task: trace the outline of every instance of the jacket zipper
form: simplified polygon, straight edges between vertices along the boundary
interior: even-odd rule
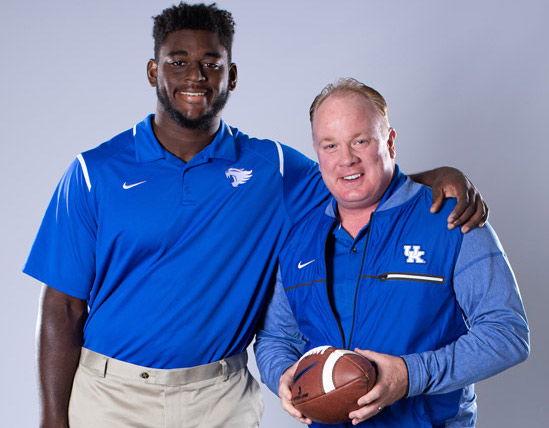
[[[342,342],[343,348],[345,348],[345,342],[344,333],[341,325],[336,314],[333,304],[329,296],[330,295],[328,287],[330,286],[328,278],[328,266],[326,258],[327,250],[327,246],[330,235],[333,231],[336,225],[337,221],[335,219],[326,236],[324,248],[324,265],[326,269],[326,276],[325,287],[326,297],[335,322],[338,327],[340,334]]]
[[[347,344],[346,349],[351,349],[350,346],[352,339],[354,328],[357,306],[357,302],[358,292],[360,284],[360,281],[362,277],[360,274],[363,270],[367,248],[368,248],[369,239],[371,235],[371,230],[374,218],[374,214],[372,213],[366,232],[367,234],[365,245],[364,244],[363,256],[355,290],[354,302],[353,307],[353,317],[351,327],[351,331],[349,335],[349,339]]]

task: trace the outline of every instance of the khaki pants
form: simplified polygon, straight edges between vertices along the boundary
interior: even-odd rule
[[[69,406],[69,428],[120,428],[124,427],[161,428],[189,428],[200,427],[247,428],[258,427],[263,410],[263,400],[259,386],[246,367],[247,351],[214,363],[190,368],[165,370],[143,367],[116,360],[83,348],[78,369],[75,375]]]

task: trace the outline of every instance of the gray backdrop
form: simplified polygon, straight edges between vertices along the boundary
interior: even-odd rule
[[[543,126],[548,120],[549,64],[547,53],[549,5],[545,0],[499,1],[313,1],[279,0],[275,2],[220,0],[219,5],[232,11],[238,26],[233,56],[239,67],[239,82],[226,111],[225,120],[250,134],[278,139],[312,156],[307,111],[312,98],[324,85],[340,76],[353,76],[373,86],[386,96],[392,125],[397,129],[397,159],[405,173],[451,164],[464,170],[480,189],[491,207],[491,221],[505,246],[520,284],[532,331],[532,354],[528,361],[492,379],[478,383],[479,427],[547,427],[547,362],[549,358],[547,303],[549,295],[543,264],[549,262],[547,214],[549,208],[543,168],[549,151]],[[20,271],[56,183],[75,155],[130,127],[154,109],[156,96],[145,80],[145,64],[152,54],[151,17],[170,5],[167,0],[23,1],[2,4],[0,26],[2,48],[0,138],[2,277],[3,296],[0,313],[2,383],[0,402],[3,427],[36,427],[38,415],[33,343],[39,285]],[[265,412],[262,427],[300,426],[279,409],[278,399],[265,389]]]

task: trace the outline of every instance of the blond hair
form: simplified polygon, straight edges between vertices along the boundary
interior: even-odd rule
[[[333,95],[340,94],[357,93],[364,96],[373,104],[375,108],[387,122],[388,127],[387,105],[383,96],[377,91],[353,78],[346,77],[348,78],[340,78],[336,83],[326,85],[319,94],[315,98],[309,110],[311,125],[313,121],[315,113],[323,102],[329,97]]]

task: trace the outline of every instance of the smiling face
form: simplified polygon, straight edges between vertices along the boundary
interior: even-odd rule
[[[368,214],[373,211],[390,183],[395,167],[395,154],[394,141],[397,133],[389,126],[386,118],[381,115],[364,95],[355,92],[334,94],[325,99],[315,113],[312,124],[314,147],[317,154],[323,179],[328,188],[337,201],[340,214],[343,218],[346,212],[361,210]]]
[[[156,87],[158,99],[157,115],[168,117],[182,127],[194,129],[205,129],[218,126],[220,113],[228,99],[228,93],[236,87],[236,78],[237,74],[236,65],[229,62],[227,51],[220,42],[218,36],[211,31],[183,29],[170,33],[163,43],[155,60],[150,60],[147,68],[150,85]]]

